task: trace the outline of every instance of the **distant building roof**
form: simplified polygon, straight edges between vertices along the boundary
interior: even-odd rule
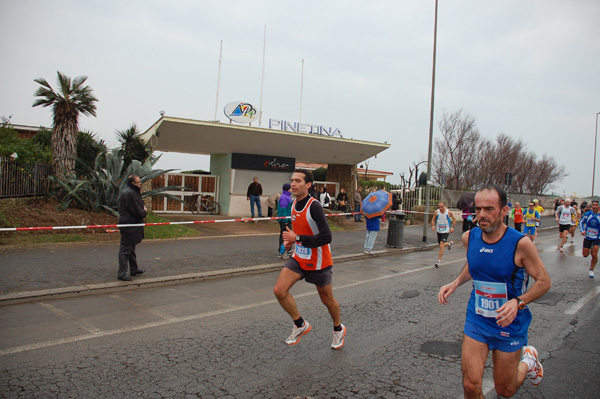
[[[393,176],[393,172],[381,171],[371,169],[357,168],[357,173],[360,177],[364,177],[366,171],[367,180],[376,180],[381,178],[384,182],[388,176]],[[299,169],[315,170],[321,168],[327,168],[328,164],[312,163],[296,162],[295,167]]]
[[[294,158],[309,163],[327,160],[332,163],[338,164],[355,165],[380,153],[389,148],[390,144],[295,132],[195,120],[163,116],[146,131],[140,137],[151,144],[154,149],[160,151],[199,154],[216,154],[241,153],[267,155],[274,155]]]
[[[25,138],[31,138],[36,135],[39,131],[44,130],[51,130],[51,128],[40,126],[19,125],[13,124],[9,124],[10,127],[18,133],[20,137]]]

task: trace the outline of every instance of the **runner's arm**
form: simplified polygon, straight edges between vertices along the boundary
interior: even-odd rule
[[[325,214],[321,205],[315,201],[310,206],[310,212],[318,227],[318,233],[315,235],[300,235],[300,241],[304,247],[311,248],[315,248],[329,244],[332,240],[332,236]]]
[[[438,303],[444,305],[448,304],[448,298],[459,286],[472,279],[469,271],[468,262],[466,262],[463,268],[457,278],[450,283],[445,285],[441,287],[438,293]],[[464,246],[468,251],[468,241],[470,230],[462,234],[462,241]]]
[[[534,244],[529,240],[525,239],[521,239],[517,245],[516,254],[516,262],[517,266],[524,267],[529,276],[530,276],[536,281],[528,290],[519,297],[526,304],[534,301],[544,295],[551,288],[551,279],[544,265]],[[498,310],[497,323],[500,327],[505,327],[511,324],[517,316],[518,310],[518,299],[513,298],[507,302]]]
[[[582,235],[586,235],[585,234],[587,223],[587,221],[589,216],[587,212],[582,216],[582,217],[580,221],[580,231]]]

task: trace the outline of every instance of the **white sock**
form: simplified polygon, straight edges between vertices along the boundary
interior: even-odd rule
[[[526,363],[528,367],[528,371],[530,371],[536,366],[536,362],[535,361],[532,357],[527,356],[523,358],[522,357],[521,361]]]

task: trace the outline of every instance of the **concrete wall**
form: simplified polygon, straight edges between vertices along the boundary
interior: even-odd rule
[[[231,169],[231,154],[212,154],[210,162],[210,173],[219,176],[219,201],[223,215],[250,217],[250,206],[246,196],[248,187],[252,182],[254,177],[258,177],[263,189],[263,194],[261,198],[262,212],[265,217],[267,213],[266,199],[271,195],[282,190],[282,184],[290,182],[292,172],[277,172],[235,169]],[[339,188],[345,188],[351,202],[356,186],[355,179],[356,165],[346,165],[328,164],[327,178],[328,182],[339,182]]]
[[[221,206],[221,214],[228,215],[230,207],[230,199],[229,190],[231,179],[230,167],[231,163],[231,154],[212,154],[210,157],[210,173],[219,176],[219,182],[218,201]]]
[[[246,196],[248,186],[252,183],[254,176],[258,177],[260,183],[263,189],[263,195],[261,196],[262,212],[265,217],[267,213],[266,200],[271,194],[282,191],[282,184],[290,182],[291,172],[276,172],[236,169],[231,169],[231,154],[212,154],[210,162],[210,173],[219,176],[219,201],[222,210],[220,214],[231,216],[237,216],[250,217],[250,206]]]

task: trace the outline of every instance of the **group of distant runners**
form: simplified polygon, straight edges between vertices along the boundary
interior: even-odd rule
[[[564,246],[568,239],[569,233],[571,236],[571,243],[573,243],[577,227],[579,225],[579,230],[582,236],[584,236],[583,241],[582,255],[586,258],[591,255],[591,259],[590,268],[588,274],[591,279],[595,277],[594,270],[598,260],[598,251],[600,247],[600,208],[598,200],[592,200],[589,205],[583,201],[579,210],[578,204],[570,199],[566,199],[557,201],[555,209],[555,218],[559,226],[559,236],[561,241],[557,248],[562,254],[564,251]]]

